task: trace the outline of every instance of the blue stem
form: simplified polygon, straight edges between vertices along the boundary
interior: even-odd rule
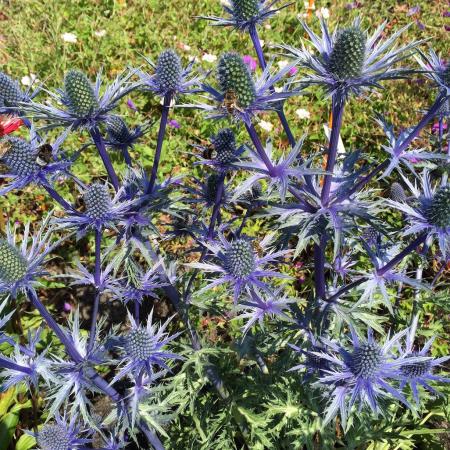
[[[0,367],[19,372],[21,372],[28,375],[33,375],[33,370],[28,367],[22,366],[15,363],[9,360],[5,359],[0,356]]]
[[[111,161],[108,154],[104,141],[98,128],[94,126],[90,131],[91,136],[97,148],[106,170],[108,174],[110,180],[116,192],[119,190],[119,182],[118,178]]]
[[[215,201],[207,235],[208,239],[212,239],[214,232],[215,224],[219,215],[224,191],[225,171],[220,176],[218,183],[216,194]]]
[[[322,205],[327,206],[329,201],[330,190],[333,177],[333,173],[337,157],[337,153],[340,133],[342,123],[345,101],[340,92],[338,92],[333,96],[332,105],[332,113],[333,117],[332,122],[332,127],[329,146],[328,150],[326,170],[329,174],[325,176],[324,183],[322,188],[321,199]]]
[[[100,292],[98,291],[101,281],[101,251],[102,231],[96,228],[95,233],[95,263],[94,280],[97,291],[95,297],[91,315],[91,323],[89,339],[88,348],[88,353],[90,353],[94,347],[97,323],[97,319],[99,307],[100,299]]]
[[[165,94],[164,100],[157,141],[157,145],[156,149],[149,183],[145,194],[150,194],[153,190],[156,181],[158,169],[160,161],[162,150],[168,119],[169,112],[170,108],[170,104],[172,99],[172,93]]]
[[[249,28],[249,33],[253,43],[257,56],[260,65],[263,70],[265,70],[267,66],[261,44],[255,24]],[[296,141],[293,135],[283,110],[283,106],[281,106],[277,113],[283,128],[286,134],[291,147],[295,147]],[[276,92],[273,86],[270,87],[271,92]]]
[[[132,166],[132,160],[127,145],[123,145],[121,148],[122,154],[127,165],[127,166],[131,168]]]
[[[385,265],[377,270],[377,275],[382,276],[388,271],[399,263],[407,256],[415,250],[420,245],[426,241],[427,235],[424,234],[419,236],[402,251],[391,260]]]
[[[67,202],[62,196],[51,187],[48,185],[43,184],[44,189],[45,189],[52,198],[57,202],[67,211],[75,211],[75,210],[72,205]]]

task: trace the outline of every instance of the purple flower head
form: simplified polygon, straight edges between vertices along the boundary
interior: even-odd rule
[[[107,121],[110,111],[116,108],[120,100],[136,88],[138,84],[129,82],[133,72],[125,72],[119,75],[101,94],[102,76],[99,72],[95,84],[90,81],[84,73],[77,70],[70,70],[65,74],[64,88],[53,92],[49,92],[51,99],[58,105],[62,104],[62,107],[36,103],[32,101],[23,106],[23,111],[34,119],[48,122],[42,129],[51,129],[59,127],[68,128],[72,131],[79,128],[92,129]]]
[[[180,123],[177,120],[173,119],[168,122],[168,124],[169,126],[176,129],[180,129],[181,127]]]
[[[183,69],[181,60],[177,53],[173,50],[169,49],[161,52],[156,63],[153,63],[149,58],[144,58],[154,71],[152,75],[139,69],[136,70],[136,73],[140,79],[139,87],[144,91],[152,92],[156,95],[163,97],[169,95],[173,98],[178,95],[198,92],[200,83],[202,77],[197,75],[192,75],[194,59]]]
[[[171,317],[163,324],[159,326],[153,323],[153,309],[148,318],[147,325],[144,327],[137,324],[132,316],[129,313],[129,319],[131,323],[131,328],[123,338],[121,348],[122,349],[121,368],[119,372],[114,378],[113,383],[127,375],[131,375],[135,378],[142,374],[147,374],[151,381],[155,371],[155,367],[170,370],[167,364],[167,360],[182,359],[182,357],[174,353],[164,350],[167,344],[178,337],[180,333],[169,336],[165,331],[170,322]]]
[[[43,185],[51,188],[54,181],[62,175],[69,176],[69,170],[73,161],[65,156],[59,149],[67,136],[67,132],[60,135],[52,145],[46,143],[41,140],[36,133],[34,127],[31,127],[30,134],[30,142],[16,136],[9,136],[0,141],[0,145],[5,151],[1,153],[0,162],[4,163],[7,172],[0,174],[0,178],[8,179],[11,181],[0,188],[0,195],[3,195],[12,190],[22,189],[31,184]]]
[[[379,86],[379,81],[407,77],[408,71],[395,67],[396,63],[400,61],[417,46],[417,41],[401,46],[395,46],[397,39],[407,26],[400,30],[383,43],[380,40],[387,23],[382,24],[371,37],[361,28],[360,19],[356,18],[352,26],[344,29],[338,29],[331,33],[325,20],[320,18],[322,36],[316,35],[305,22],[301,22],[310,38],[310,43],[317,51],[312,55],[305,45],[301,48],[295,48],[291,46],[280,46],[295,58],[299,66],[310,71],[310,75],[297,81],[303,86],[314,85],[323,85],[330,95],[340,92],[345,95],[354,94],[359,95],[364,91]]]
[[[259,257],[255,251],[251,240],[247,237],[243,235],[230,241],[225,238],[222,231],[218,232],[219,242],[213,243],[203,243],[212,253],[217,258],[217,263],[189,263],[188,266],[208,272],[217,273],[221,275],[199,291],[199,294],[221,284],[230,284],[233,288],[233,294],[234,302],[237,303],[239,297],[244,289],[255,288],[268,289],[267,284],[260,279],[264,277],[273,278],[290,278],[289,276],[272,270],[265,269],[264,266],[287,254],[289,250],[275,252],[269,251],[265,256]],[[274,237],[272,234],[268,234],[259,244],[264,254],[270,245]]]
[[[254,80],[249,68],[238,53],[229,52],[222,55],[219,60],[217,68],[217,88],[207,84],[202,85],[203,89],[214,103],[208,104],[199,103],[186,106],[199,108],[209,112],[208,117],[218,119],[230,116],[237,121],[242,121],[249,125],[253,116],[260,112],[278,110],[280,106],[280,102],[299,93],[288,89],[289,86],[283,87],[279,92],[273,91],[272,87],[286,76],[294,65],[288,65],[272,76],[270,72],[272,67],[271,62],[266,66],[260,78]]]
[[[433,394],[440,395],[435,389],[430,386],[430,382],[450,383],[450,378],[446,378],[432,373],[443,363],[449,360],[450,356],[445,356],[440,358],[429,358],[426,360],[406,365],[401,368],[401,373],[403,378],[399,387],[404,388],[408,383],[412,389],[413,397],[418,405],[420,401],[418,387],[421,386]],[[414,342],[418,321],[418,316],[415,316],[406,336],[406,344],[402,352],[407,362],[410,358],[421,357],[430,357],[430,349],[435,338],[433,337],[425,343],[421,350],[414,349]]]
[[[241,31],[246,31],[257,25],[262,23],[269,18],[281,10],[292,4],[293,3],[287,3],[277,8],[274,6],[282,0],[231,0],[231,6],[223,6],[223,7],[228,16],[224,18],[216,16],[198,16],[201,18],[209,20],[216,26],[231,26]]]

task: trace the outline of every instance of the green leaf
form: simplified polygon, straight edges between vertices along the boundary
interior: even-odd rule
[[[16,442],[15,450],[28,450],[35,446],[36,445],[36,441],[34,437],[26,434],[23,434],[19,439],[17,443]]]
[[[19,415],[9,413],[4,416],[0,422],[0,450],[7,450],[7,449],[16,429],[16,427],[19,421]]]

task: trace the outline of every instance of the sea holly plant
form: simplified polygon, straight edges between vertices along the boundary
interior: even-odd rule
[[[154,60],[145,56],[142,68],[127,68],[104,88],[100,72],[94,84],[82,68],[69,68],[57,90],[44,85],[39,93],[25,94],[9,75],[0,73],[0,111],[28,126],[10,126],[0,139],[2,204],[8,205],[10,193],[32,187],[46,193],[56,208],[42,218],[42,224],[8,224],[0,240],[0,383],[3,391],[28,399],[34,410],[16,430],[15,438],[25,431],[40,450],[157,448],[333,448],[337,445],[355,449],[362,442],[385,440],[407,448],[402,436],[421,435],[416,431],[436,413],[431,398],[440,403],[448,391],[446,325],[432,322],[427,299],[448,295],[445,277],[450,259],[450,186],[445,168],[450,164],[447,107],[450,96],[449,68],[434,50],[425,51],[424,42],[398,42],[405,28],[389,34],[385,23],[372,33],[363,27],[364,18],[331,31],[327,21],[300,25],[308,37],[291,46],[279,45],[276,50],[292,58],[281,70],[263,52],[256,28],[280,12],[289,14],[289,5],[276,1],[233,0],[225,9],[226,17],[205,16],[214,25],[229,26],[248,34],[261,68],[252,74],[240,53],[224,51],[210,74],[166,48]],[[379,112],[372,114],[386,136],[380,140],[379,158],[374,162],[367,147],[353,148],[343,132],[350,114],[347,104],[385,86],[385,80],[400,83],[411,77],[427,78],[435,97],[416,123],[391,124]],[[181,149],[183,172],[165,179],[161,176],[169,115],[177,106],[203,112],[209,134]],[[314,93],[328,103],[332,118],[319,152],[310,147],[307,131],[291,128],[282,107],[294,97]],[[137,125],[121,114],[120,104],[136,95],[155,103],[161,114]],[[255,124],[262,114],[278,116],[290,147],[285,149],[276,135],[263,141]],[[78,166],[86,154],[101,159],[105,173],[80,173]],[[156,121],[160,120],[151,161],[140,152]],[[439,145],[433,145],[427,127],[437,117]],[[62,316],[55,293],[63,281],[66,314]],[[423,430],[439,446],[437,423]],[[394,422],[400,433],[387,432]]]

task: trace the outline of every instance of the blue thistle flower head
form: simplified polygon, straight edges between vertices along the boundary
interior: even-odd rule
[[[304,44],[301,49],[290,46],[280,46],[295,58],[300,66],[310,72],[308,76],[297,81],[304,87],[311,85],[323,85],[329,94],[333,95],[338,92],[342,95],[346,96],[350,94],[360,95],[363,91],[372,89],[379,86],[379,82],[383,80],[406,78],[410,71],[405,69],[397,68],[396,64],[414,51],[419,42],[412,42],[402,46],[396,45],[397,39],[407,27],[404,27],[383,43],[379,43],[387,23],[382,24],[370,37],[361,27],[360,19],[356,18],[351,26],[343,29],[337,29],[331,34],[326,23],[321,17],[321,37],[313,32],[305,22],[301,23],[310,38],[309,43],[318,51],[312,55]]]
[[[291,2],[278,7],[274,7],[282,0],[232,0],[230,6],[224,6],[224,10],[228,15],[228,17],[208,16],[198,16],[201,18],[209,20],[216,26],[231,26],[242,31],[246,31],[257,25],[262,23],[281,10],[292,4]]]
[[[219,87],[222,92],[231,97],[230,100],[236,102],[237,107],[244,109],[249,107],[256,100],[256,89],[249,68],[244,62],[241,56],[236,53],[229,52],[222,55],[219,60],[217,68],[217,75]]]
[[[0,161],[6,166],[6,173],[0,174],[0,178],[6,178],[10,179],[10,183],[5,183],[0,189],[0,196],[12,190],[21,189],[31,184],[50,186],[57,177],[68,175],[73,160],[69,158],[59,150],[67,135],[66,133],[61,134],[52,145],[45,143],[36,133],[33,126],[30,130],[30,141],[14,136],[8,136],[0,141],[0,148],[4,150],[1,152]],[[51,148],[50,152],[44,151],[44,155],[42,155],[42,148]]]
[[[20,88],[19,83],[15,80],[14,80],[6,74],[0,71],[0,112],[5,108],[12,108],[17,109],[20,103],[26,99],[25,95]]]
[[[234,133],[231,129],[227,128],[220,130],[211,140],[213,146],[216,153],[215,158],[218,163],[223,165],[231,163],[236,157],[237,149],[236,145],[236,141]]]
[[[41,450],[72,450],[85,448],[85,446],[93,441],[88,437],[83,438],[79,436],[81,432],[81,427],[76,423],[77,419],[74,415],[68,424],[65,416],[61,417],[58,413],[54,417],[54,422],[45,424],[38,432],[37,434],[32,433],[28,433],[35,436],[38,447]]]
[[[165,331],[170,322],[171,317],[163,324],[159,326],[153,323],[153,309],[148,318],[147,325],[144,327],[137,324],[132,316],[129,313],[129,319],[131,323],[131,328],[122,340],[122,363],[123,367],[115,377],[113,382],[118,380],[129,374],[135,377],[142,373],[146,373],[150,379],[153,379],[156,367],[168,370],[167,360],[182,359],[182,357],[174,353],[164,350],[167,344],[178,337],[180,333],[169,336]]]
[[[117,230],[118,225],[126,225],[129,214],[132,214],[132,207],[137,200],[125,200],[125,189],[123,186],[112,198],[108,185],[99,183],[95,183],[86,187],[82,194],[84,206],[82,211],[73,210],[67,212],[67,217],[57,218],[54,221],[59,228],[76,228],[78,238],[82,237],[89,229],[94,229],[101,230],[107,227],[112,228]]]
[[[255,252],[251,239],[243,235],[229,241],[223,236],[223,229],[218,231],[219,242],[215,243],[208,243],[208,247],[219,262],[215,263],[188,263],[189,266],[208,272],[217,273],[221,275],[199,291],[201,293],[214,287],[226,283],[232,285],[234,302],[237,303],[239,297],[244,289],[257,288],[267,289],[267,284],[260,279],[264,277],[271,278],[290,278],[289,276],[273,270],[266,269],[264,266],[269,263],[274,262],[280,257],[289,252],[289,250],[275,252],[267,250],[271,244],[274,236],[270,233],[258,244],[263,251],[268,253],[261,257]]]
[[[362,73],[364,63],[366,47],[366,35],[359,27],[354,26],[339,31],[332,50],[329,57],[328,66],[329,71],[339,80],[346,80],[359,77]]]
[[[32,290],[37,281],[37,278],[45,274],[45,272],[42,266],[47,256],[61,241],[50,244],[52,229],[48,227],[50,216],[48,216],[34,235],[30,234],[30,223],[26,224],[23,234],[21,246],[17,246],[17,239],[15,235],[18,231],[17,227],[12,228],[8,225],[5,237],[0,237],[0,294],[4,293],[9,294],[14,298],[20,293],[24,293],[28,290]]]
[[[227,52],[220,57],[217,67],[217,89],[207,84],[202,84],[203,89],[215,103],[215,105],[201,104],[187,105],[205,110],[211,113],[208,117],[213,118],[222,118],[230,116],[236,120],[240,120],[249,125],[256,112],[278,110],[281,102],[298,93],[298,91],[290,90],[288,84],[276,92],[272,87],[285,77],[295,64],[288,65],[273,75],[271,73],[272,63],[268,64],[259,79],[254,80],[250,71],[240,55],[234,52]]]
[[[373,412],[378,413],[379,409],[378,398],[383,397],[392,397],[401,402],[408,407],[410,406],[403,394],[391,382],[402,378],[402,369],[407,365],[420,364],[428,360],[421,356],[413,356],[406,359],[406,354],[396,355],[394,350],[398,348],[401,338],[407,333],[408,329],[402,331],[387,340],[384,344],[380,344],[374,339],[372,329],[368,330],[367,339],[361,340],[351,326],[351,337],[350,348],[324,338],[320,339],[325,349],[313,353],[318,357],[324,359],[329,365],[329,369],[321,375],[318,383],[332,388],[331,399],[324,422],[328,423],[340,411],[341,418],[344,428],[351,408],[355,403],[359,403],[360,407],[367,404]]]
[[[105,143],[110,146],[117,149],[121,149],[124,147],[132,147],[150,128],[150,126],[138,127],[130,129],[124,120],[120,116],[114,115],[110,115],[107,120],[107,125],[106,129],[108,138]]]
[[[399,387],[403,388],[408,384],[412,389],[413,397],[418,405],[420,401],[419,390],[419,385],[434,395],[441,395],[430,384],[431,382],[446,383],[450,383],[450,378],[432,373],[445,362],[449,360],[450,356],[446,356],[438,358],[432,358],[430,354],[430,350],[435,338],[429,339],[420,350],[416,350],[414,341],[418,323],[419,316],[417,314],[414,318],[406,336],[406,340],[405,347],[401,349],[406,363],[400,370],[402,379]],[[413,363],[407,363],[410,361],[422,357],[423,360],[417,361]]]
[[[443,255],[450,256],[450,185],[446,184],[442,184],[439,186],[432,186],[428,170],[425,170],[420,180],[422,185],[421,190],[415,183],[413,184],[405,177],[402,178],[414,196],[411,197],[416,201],[405,201],[385,200],[389,205],[403,212],[410,223],[403,231],[404,236],[423,232],[427,234],[428,238],[427,242],[431,244],[432,239],[437,239],[441,251]]]
[[[422,69],[425,76],[431,80],[441,91],[449,93],[450,87],[450,63],[446,63],[433,49],[429,49],[428,55],[419,50],[417,55],[415,57]]]
[[[175,92],[181,81],[182,77],[182,66],[180,56],[174,51],[170,49],[161,52],[158,58],[155,71],[156,77],[156,82],[159,84],[161,91],[171,92]]]
[[[41,120],[47,122],[41,129],[50,129],[62,127],[74,130],[81,128],[91,129],[108,120],[111,111],[117,107],[119,101],[135,89],[139,84],[130,82],[130,79],[134,73],[128,71],[118,75],[112,83],[102,90],[102,74],[98,72],[95,84],[94,85],[83,72],[72,68],[66,74],[64,80],[64,88],[53,92],[49,92],[51,98],[58,106],[38,103],[31,101],[21,107],[27,115],[35,120]]]
[[[64,87],[66,98],[66,102],[69,109],[73,114],[79,117],[85,117],[90,115],[99,108],[98,100],[92,84],[85,74],[78,70],[69,70],[66,74],[64,80]]]
[[[141,70],[137,69],[136,73],[140,79],[139,87],[143,90],[152,92],[157,95],[163,97],[170,96],[173,100],[177,95],[194,93],[199,91],[200,82],[203,77],[198,75],[192,74],[194,61],[192,60],[184,69],[179,56],[173,49],[168,49],[161,52],[156,63],[147,58],[144,58],[153,70],[154,74],[150,74]]]

